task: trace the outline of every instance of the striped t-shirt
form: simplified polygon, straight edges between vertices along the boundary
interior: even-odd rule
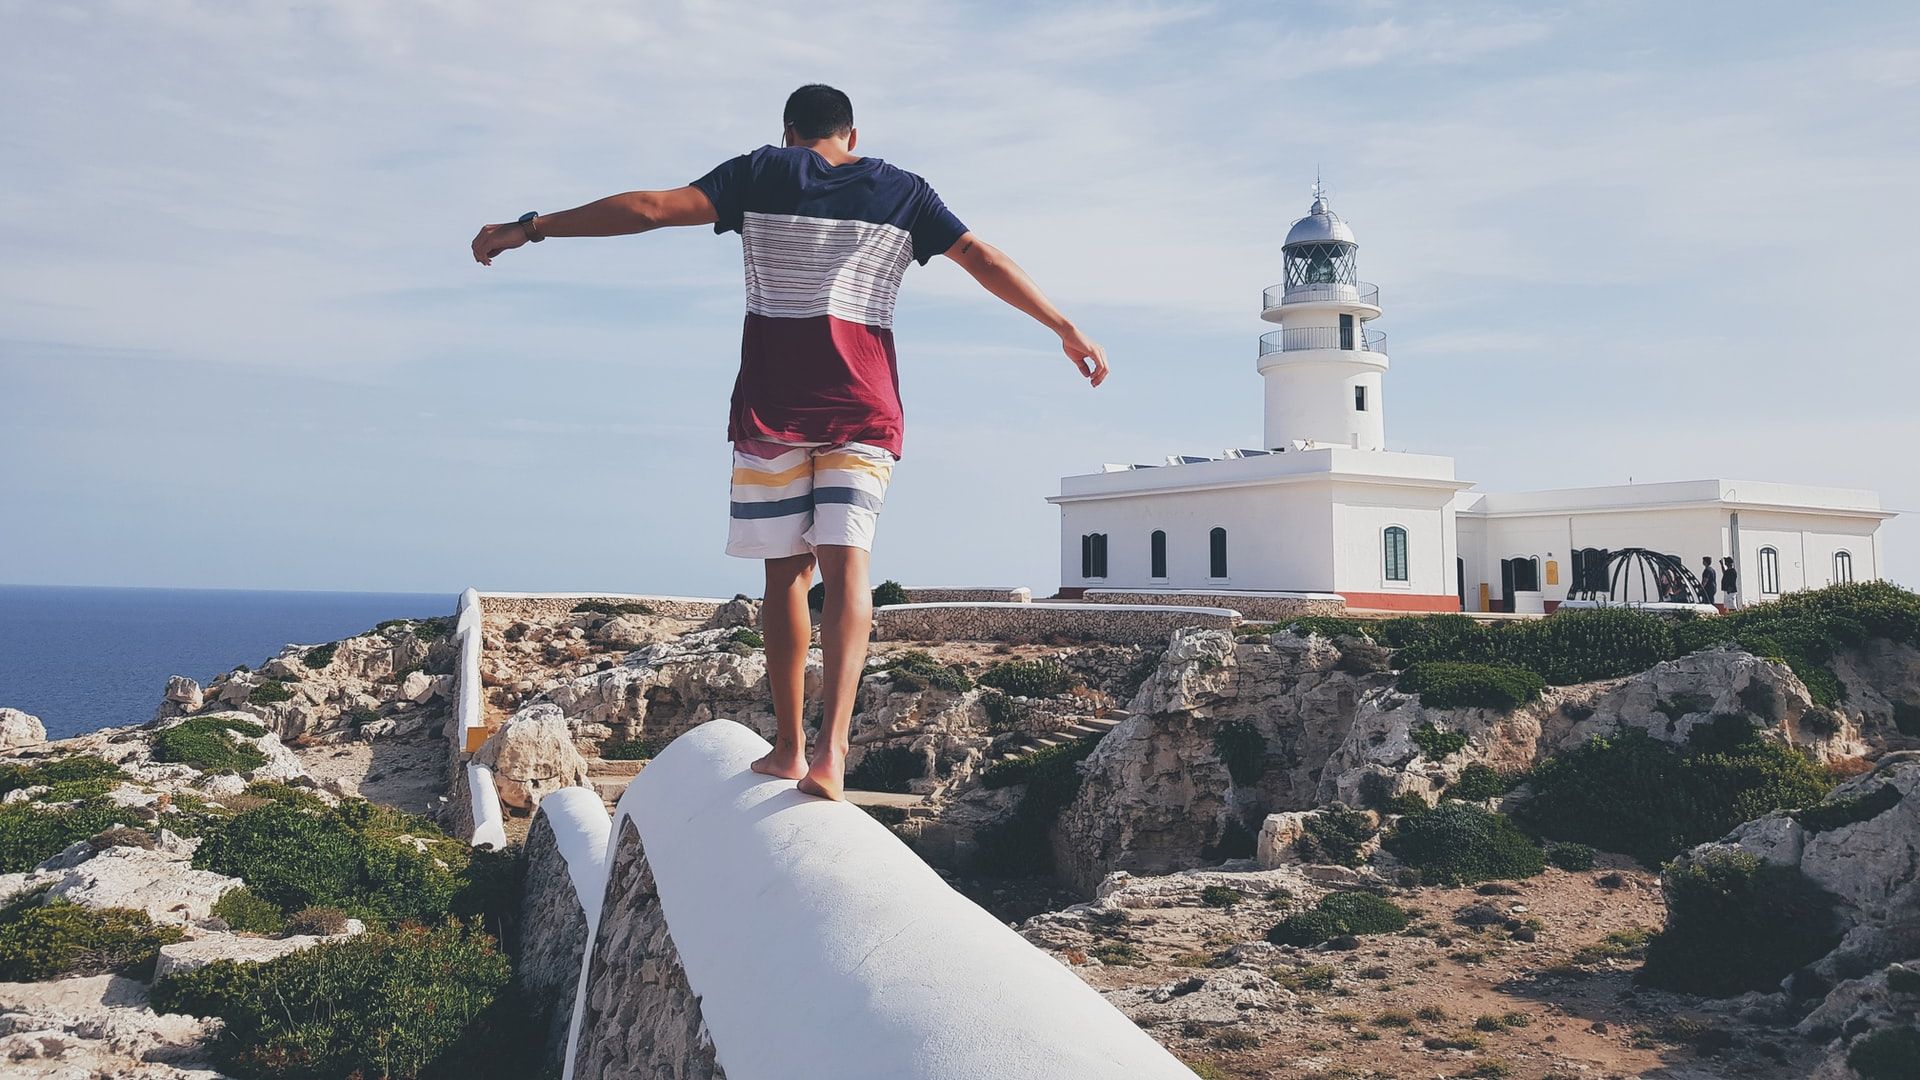
[[[727,161],[692,183],[714,203],[716,232],[740,231],[745,265],[746,309],[740,370],[733,395],[728,438],[835,444],[861,441],[900,454],[903,430],[892,322],[896,293],[910,259],[923,263],[952,246],[967,230],[923,179],[871,156],[834,167],[809,147],[765,147]]]

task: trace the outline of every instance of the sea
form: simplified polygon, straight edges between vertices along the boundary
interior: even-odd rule
[[[458,597],[448,594],[387,594],[379,593],[16,586],[0,585],[0,707],[18,708],[42,718],[51,740],[152,719],[170,675],[183,674],[202,683],[241,664],[257,666],[289,643],[316,644],[351,636],[389,619],[452,615]]]

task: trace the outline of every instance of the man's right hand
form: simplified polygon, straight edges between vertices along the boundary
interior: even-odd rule
[[[525,228],[517,222],[484,225],[471,244],[474,259],[483,265],[490,265],[493,258],[506,251],[522,246],[528,242]]]
[[[1078,367],[1083,376],[1089,379],[1091,386],[1098,387],[1104,381],[1110,371],[1102,346],[1081,334],[1077,327],[1069,326],[1061,335],[1063,351]]]

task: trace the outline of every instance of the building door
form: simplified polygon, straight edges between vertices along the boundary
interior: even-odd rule
[[[1510,613],[1513,609],[1513,600],[1516,584],[1515,580],[1516,574],[1515,564],[1517,560],[1511,559],[1501,559],[1501,597],[1499,603],[1498,610]]]
[[[1467,610],[1466,601],[1466,594],[1464,576],[1464,560],[1456,557],[1456,589],[1461,612]]]

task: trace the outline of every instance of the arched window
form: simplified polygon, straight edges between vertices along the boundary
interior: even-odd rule
[[[1407,530],[1399,526],[1389,526],[1383,532],[1383,571],[1385,580],[1392,582],[1405,582],[1409,580]]]
[[[1157,580],[1168,578],[1167,565],[1166,532],[1156,529],[1150,535],[1150,577]]]
[[[1082,538],[1082,564],[1081,577],[1089,579],[1107,577],[1107,536],[1103,534],[1085,534]]]
[[[1225,579],[1228,575],[1227,550],[1227,533],[1223,527],[1215,527],[1209,532],[1210,576],[1216,579]]]
[[[1835,584],[1849,583],[1854,580],[1851,554],[1847,551],[1843,550],[1835,552],[1833,559],[1833,580]]]
[[[1758,553],[1760,566],[1760,590],[1763,595],[1778,595],[1780,591],[1779,557],[1776,549],[1769,546],[1760,548]]]

